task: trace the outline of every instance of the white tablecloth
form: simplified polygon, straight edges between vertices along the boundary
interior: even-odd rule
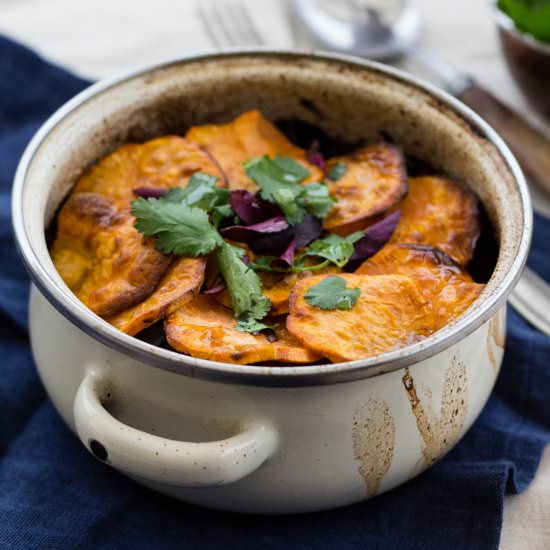
[[[212,47],[205,32],[196,16],[196,8],[201,0],[156,0],[152,1],[128,0],[0,0],[0,31],[33,47],[47,58],[81,75],[94,79],[113,75],[132,68],[174,57],[207,50]],[[472,75],[545,131],[549,131],[527,106],[508,74],[500,54],[489,0],[415,0],[424,20],[422,39],[424,45]],[[534,482],[524,494],[506,498],[501,546],[503,550],[534,550],[550,548],[550,446],[546,452]],[[295,42],[287,22],[284,0],[246,0],[259,29],[272,46],[292,46]],[[550,211],[539,199],[535,189],[535,204],[541,210]],[[414,72],[418,69],[404,61],[403,66]]]

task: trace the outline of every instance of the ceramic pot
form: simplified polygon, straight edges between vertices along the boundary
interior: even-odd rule
[[[298,513],[341,506],[384,492],[414,477],[446,453],[474,422],[489,396],[500,367],[504,347],[506,297],[520,276],[528,251],[532,222],[530,200],[520,169],[501,139],[474,113],[448,95],[394,69],[360,59],[303,53],[242,51],[182,59],[94,85],[71,100],[46,122],[27,148],[17,172],[13,194],[13,218],[18,247],[34,283],[30,307],[31,340],[35,361],[47,392],[65,421],[94,456],[147,486],[185,501],[222,509],[256,513]],[[499,244],[498,260],[491,279],[477,301],[453,323],[418,344],[369,359],[338,364],[279,367],[231,365],[188,357],[124,335],[87,309],[64,284],[49,258],[45,230],[72,185],[87,167],[123,143],[184,130],[191,124],[227,121],[250,108],[258,108],[270,119],[293,118],[316,125],[332,136],[351,140],[373,140],[390,135],[408,154],[427,161],[437,170],[471,186],[484,204]]]

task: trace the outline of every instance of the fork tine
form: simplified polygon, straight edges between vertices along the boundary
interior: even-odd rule
[[[244,45],[250,43],[251,37],[246,26],[238,12],[238,6],[237,2],[227,2],[224,6],[224,19],[226,24],[225,28],[228,35],[230,36],[232,45]]]
[[[250,43],[255,44],[259,44],[261,45],[266,43],[262,35],[259,31],[253,19],[250,14],[249,10],[246,4],[242,1],[236,3],[236,11],[239,11],[241,17],[242,25],[247,28],[250,39]]]
[[[197,10],[197,14],[203,27],[206,32],[210,41],[215,47],[219,48],[223,47],[223,45],[218,37],[218,34],[214,28],[212,22],[212,20],[205,8],[201,5],[199,5]]]
[[[264,39],[257,29],[249,12],[243,2],[239,1],[226,2],[222,5],[215,1],[210,3],[210,9],[200,6],[197,12],[200,20],[213,45],[219,48],[226,46],[230,46],[252,44],[265,44]]]
[[[232,46],[236,44],[235,39],[232,33],[230,26],[225,24],[225,11],[222,6],[216,3],[212,4],[211,18],[215,25],[218,30],[218,36],[222,41],[224,46]]]

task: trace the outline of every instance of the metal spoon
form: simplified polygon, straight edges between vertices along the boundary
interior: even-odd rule
[[[383,60],[404,56],[409,56],[429,70],[446,90],[460,99],[485,118],[503,137],[519,161],[528,179],[550,194],[550,141],[537,130],[528,125],[523,119],[477,83],[468,75],[459,71],[444,60],[416,45],[420,29],[420,18],[408,0],[368,0],[347,0],[339,3],[325,0],[291,0],[290,7],[294,19],[303,34],[313,43],[325,49]]]
[[[436,76],[443,88],[463,101],[485,118],[503,137],[518,159],[529,181],[550,193],[550,142],[490,93],[474,82],[471,77],[461,72],[445,61],[416,45],[420,29],[420,18],[408,0],[386,0],[382,2],[353,0],[338,3],[319,0],[292,0],[290,6],[295,21],[310,41],[326,49],[382,60],[386,60],[405,55],[414,58]],[[524,275],[510,296],[509,303],[524,317],[545,334],[550,335],[550,286],[527,267]]]

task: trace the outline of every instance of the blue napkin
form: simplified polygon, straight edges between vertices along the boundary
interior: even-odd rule
[[[139,486],[91,457],[63,423],[46,396],[34,368],[28,342],[26,313],[29,282],[14,247],[9,210],[12,178],[22,150],[42,122],[53,110],[89,83],[47,63],[23,47],[0,36],[0,419],[0,548],[18,549],[39,548],[128,549],[232,546],[238,548],[348,548],[497,549],[502,521],[504,494],[522,492],[534,477],[544,446],[550,441],[550,338],[543,336],[510,309],[505,362],[494,393],[474,427],[452,452],[419,478],[375,499],[334,511],[290,517],[254,517],[206,510],[163,497]],[[531,266],[550,280],[550,261],[545,249],[550,241],[550,221],[537,218]]]

